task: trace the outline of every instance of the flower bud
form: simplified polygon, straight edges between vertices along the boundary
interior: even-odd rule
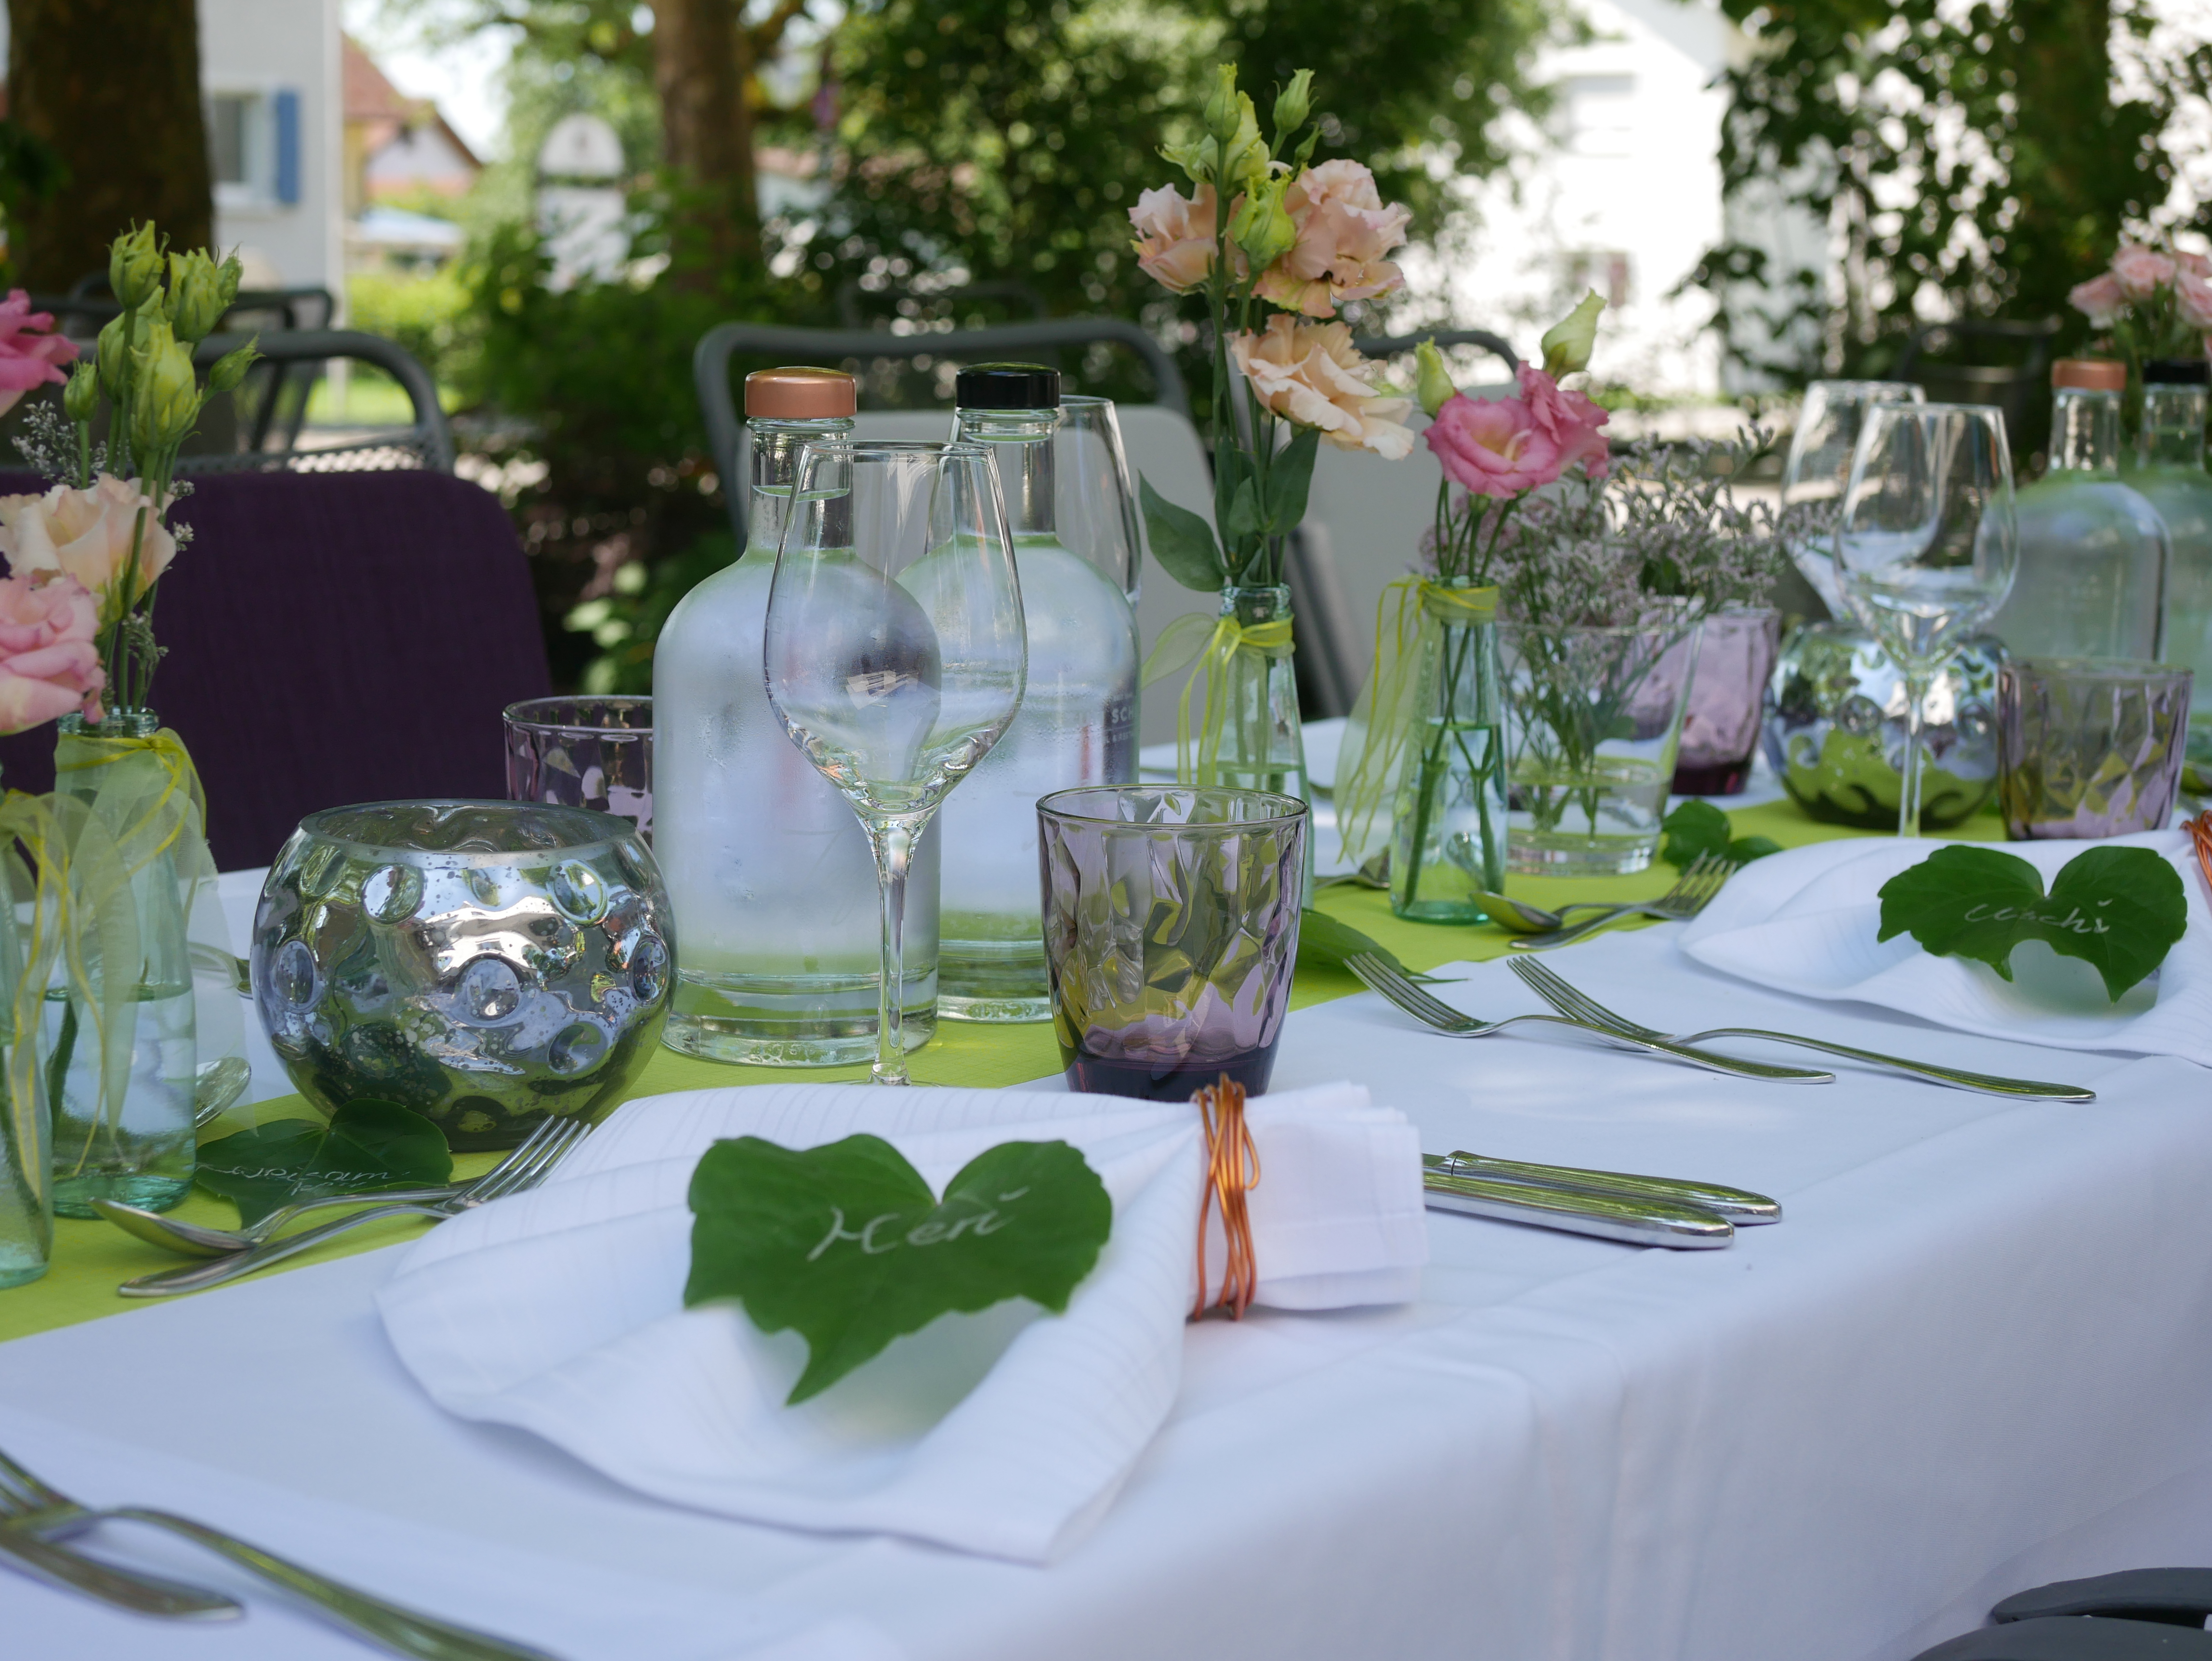
[[[1254,271],[1262,271],[1297,243],[1297,228],[1283,201],[1290,182],[1286,178],[1261,179],[1241,198],[1229,222],[1229,239],[1243,251]]]
[[[96,347],[96,363],[100,386],[112,400],[120,404],[130,367],[130,332],[132,313],[126,310],[110,320],[100,331]]]
[[[1208,133],[1218,144],[1226,146],[1237,134],[1240,113],[1240,97],[1237,87],[1237,71],[1233,63],[1218,65],[1216,82],[1205,104],[1202,118]],[[1249,107],[1249,99],[1243,101]]]
[[[1589,291],[1571,313],[1540,338],[1544,372],[1554,379],[1586,369],[1593,354],[1598,318],[1607,303],[1593,291]]]
[[[115,299],[128,311],[137,308],[155,295],[159,289],[162,266],[161,255],[156,243],[155,224],[149,221],[118,237],[112,245],[109,276]]]
[[[1182,171],[1194,185],[1206,185],[1212,181],[1216,148],[1212,139],[1205,139],[1184,145],[1161,147],[1159,154],[1166,160]]]
[[[1425,412],[1433,419],[1442,406],[1457,392],[1442,355],[1431,338],[1422,341],[1416,348],[1417,375],[1416,394]]]
[[[1238,119],[1233,134],[1225,141],[1219,141],[1218,181],[1224,194],[1233,189],[1267,179],[1272,157],[1260,134],[1255,107],[1248,94],[1237,94]]]
[[[222,271],[205,252],[196,250],[184,254],[171,254],[167,312],[176,338],[194,344],[213,331],[236,292],[234,280],[227,296]]]
[[[80,360],[73,368],[64,387],[63,400],[65,416],[71,423],[83,423],[92,422],[97,412],[99,389],[97,371],[90,362]]]
[[[246,344],[225,355],[211,368],[208,380],[208,388],[210,393],[227,393],[235,391],[242,383],[252,365],[260,356],[255,349],[258,340],[258,334]]]
[[[1277,96],[1272,113],[1277,143],[1279,146],[1306,124],[1310,110],[1310,89],[1313,70],[1298,70],[1289,84]]]
[[[176,340],[166,318],[148,322],[132,362],[131,440],[141,455],[155,453],[181,441],[190,431],[198,412],[199,395],[189,349]]]

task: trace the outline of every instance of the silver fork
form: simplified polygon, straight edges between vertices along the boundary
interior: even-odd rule
[[[386,1203],[301,1232],[199,1263],[158,1272],[122,1282],[118,1292],[129,1297],[157,1297],[204,1289],[236,1279],[313,1248],[337,1235],[374,1221],[398,1215],[425,1214],[442,1220],[496,1198],[537,1186],[583,1137],[589,1128],[576,1119],[551,1122],[527,1159],[511,1159],[467,1188],[441,1201]]]
[[[1448,1035],[1469,1038],[1491,1037],[1516,1025],[1533,1022],[1566,1026],[1596,1035],[1618,1046],[1668,1056],[1717,1072],[1767,1080],[1826,1083],[1832,1080],[1833,1074],[1745,1062],[1686,1047],[1657,1034],[1648,1037],[1628,1034],[1614,1027],[1558,1015],[1524,1014],[1494,1022],[1464,1014],[1431,995],[1395,965],[1374,953],[1363,952],[1348,955],[1345,964],[1364,983],[1408,1015]]]
[[[166,1512],[135,1506],[88,1508],[48,1485],[0,1451],[0,1530],[40,1540],[66,1540],[106,1521],[132,1521],[157,1527],[210,1549],[271,1585],[308,1601],[324,1615],[385,1650],[424,1661],[556,1661],[547,1652],[421,1615],[339,1583],[204,1524]]]
[[[60,1588],[77,1591],[134,1613],[187,1620],[235,1619],[245,1612],[237,1601],[213,1591],[102,1563],[21,1530],[0,1519],[0,1557],[34,1578]]]
[[[1722,1027],[1676,1037],[1627,1020],[1575,988],[1543,964],[1522,959],[1510,965],[1516,974],[1562,1014],[1628,1036],[1688,1043],[1720,1037],[1744,1037],[1792,1044],[1849,1058],[1893,1071],[1972,1091],[2014,1098],[2085,1102],[2095,1100],[2094,1092],[2081,1087],[1979,1074],[1765,1029]]]
[[[1719,892],[1728,879],[1741,868],[1741,864],[1708,853],[1698,855],[1669,890],[1655,900],[1608,905],[1593,916],[1548,933],[1517,936],[1507,941],[1509,951],[1540,951],[1566,945],[1626,916],[1642,915],[1668,921],[1685,921],[1697,916]]]
[[[259,1245],[304,1213],[334,1207],[450,1200],[535,1159],[542,1144],[550,1137],[570,1134],[556,1129],[571,1122],[548,1118],[489,1171],[467,1183],[450,1183],[420,1189],[356,1192],[325,1196],[280,1208],[249,1226],[235,1230],[215,1228],[109,1200],[97,1198],[91,1202],[102,1216],[144,1241],[194,1257],[222,1257]]]

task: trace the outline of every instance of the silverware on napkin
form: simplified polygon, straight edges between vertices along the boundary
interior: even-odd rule
[[[1615,1192],[1574,1191],[1529,1183],[1456,1174],[1437,1168],[1434,1156],[1425,1156],[1424,1200],[1428,1208],[1533,1225],[1641,1245],[1684,1249],[1711,1249],[1729,1246],[1735,1231],[1726,1217],[1684,1202]]]
[[[1510,965],[1516,974],[1564,1016],[1628,1037],[1688,1044],[1721,1037],[1744,1037],[1790,1044],[1853,1059],[1899,1073],[1967,1090],[2020,1099],[2047,1099],[2080,1103],[2095,1100],[2094,1092],[2083,1087],[1986,1074],[1875,1052],[1838,1043],[1764,1029],[1720,1027],[1687,1035],[1668,1035],[1630,1021],[1577,989],[1544,964],[1519,959]]]
[[[263,1580],[307,1601],[325,1616],[382,1649],[422,1661],[556,1661],[545,1652],[422,1615],[326,1578],[207,1525],[163,1511],[132,1506],[94,1509],[78,1504],[0,1451],[0,1534],[49,1543],[74,1536],[107,1521],[129,1521],[151,1525],[207,1548]]]
[[[1713,1183],[1509,1160],[1460,1150],[1447,1155],[1423,1155],[1425,1177],[1430,1173],[1480,1178],[1546,1188],[1570,1194],[1598,1194],[1626,1198],[1646,1198],[1690,1205],[1725,1218],[1739,1227],[1771,1224],[1782,1220],[1782,1208],[1777,1201],[1763,1195]]]
[[[0,1559],[22,1572],[61,1589],[76,1591],[132,1613],[185,1620],[229,1620],[243,1615],[243,1608],[233,1598],[206,1590],[98,1561],[0,1520]]]

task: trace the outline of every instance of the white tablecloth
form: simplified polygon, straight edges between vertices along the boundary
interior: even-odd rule
[[[1095,1536],[1049,1567],[1023,1567],[885,1540],[775,1530],[686,1512],[625,1492],[523,1433],[447,1419],[414,1389],[385,1345],[369,1298],[394,1254],[372,1254],[0,1346],[0,1445],[88,1500],[163,1500],[386,1591],[546,1646],[576,1661],[752,1655],[840,1661],[1219,1657],[1898,1658],[1972,1625],[1997,1596],[2059,1576],[2212,1558],[2212,1083],[2190,1062],[2054,1051],[1938,1031],[1885,1012],[1788,1001],[1680,962],[1668,929],[1579,946],[1552,962],[1589,992],[1659,1025],[1734,1018],[2098,1088],[2094,1106],[2023,1105],[1850,1071],[1830,1086],[1750,1084],[1546,1037],[1458,1042],[1429,1035],[1364,995],[1302,1013],[1290,1023],[1276,1079],[1285,1086],[1352,1075],[1414,1117],[1428,1147],[1708,1177],[1778,1195],[1789,1217],[1720,1252],[1671,1255],[1437,1214],[1423,1300],[1401,1309],[1206,1323],[1190,1331],[1183,1392],[1171,1421]],[[199,1630],[125,1619],[0,1572],[0,1629],[22,1655],[348,1658],[363,1652],[255,1601],[243,1628]],[[1443,992],[1490,1016],[1534,1007],[1500,964]]]

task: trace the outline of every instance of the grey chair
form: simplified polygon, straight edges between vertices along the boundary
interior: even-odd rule
[[[216,421],[203,424],[210,447],[179,458],[180,475],[246,471],[348,472],[402,469],[453,472],[455,455],[452,429],[427,368],[402,347],[382,337],[354,331],[289,329],[258,334],[257,346],[262,356],[235,396],[232,429],[227,435]],[[355,430],[328,443],[303,445],[305,417],[313,386],[333,358],[367,363],[391,376],[410,397],[412,420],[404,428]],[[225,354],[256,337],[244,331],[209,335],[194,350],[195,364],[204,371]]]
[[[1967,319],[1923,325],[1914,329],[1899,356],[1891,378],[1922,385],[1931,401],[1993,405],[2003,411],[2009,442],[2018,465],[2048,446],[2051,399],[2048,377],[2053,344],[2063,324],[2057,317],[2027,322]],[[2014,361],[2000,363],[1942,361],[1938,354],[1964,358],[2000,356]]]
[[[1509,376],[1518,371],[1522,360],[1504,338],[1485,329],[1437,329],[1400,335],[1356,339],[1354,344],[1370,358],[1385,358],[1412,350],[1424,341],[1431,340],[1441,350],[1460,346],[1474,346],[1492,354],[1504,361]]]

